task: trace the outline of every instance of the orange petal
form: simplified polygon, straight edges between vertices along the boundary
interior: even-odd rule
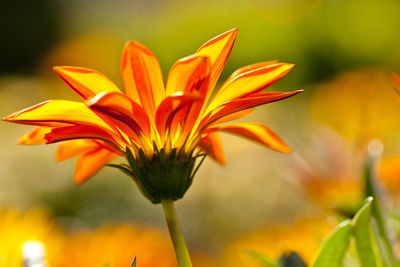
[[[201,138],[201,139],[198,146],[203,150],[206,152],[210,153],[210,156],[214,159],[221,164],[225,164],[226,160],[222,146],[222,143],[219,134],[215,132],[210,132]]]
[[[63,161],[73,157],[77,155],[99,147],[98,143],[96,141],[88,139],[79,139],[77,140],[73,140],[67,141],[60,143],[57,149],[56,154],[56,160],[59,161]]]
[[[248,95],[256,93],[264,89],[277,81],[287,74],[294,66],[293,64],[279,63],[278,64],[270,65],[249,71],[241,74],[232,79],[228,80],[228,82],[223,84],[221,88],[217,93],[210,103],[207,109],[207,112],[213,109],[224,102]]]
[[[125,86],[126,94],[136,102],[141,104],[149,114],[155,114],[156,108],[165,96],[165,89],[161,69],[158,60],[151,51],[144,46],[134,41],[131,41],[126,44],[123,51],[121,66],[121,70]]]
[[[203,118],[199,127],[200,131],[209,125],[215,122],[228,115],[244,110],[272,102],[281,100],[295,95],[303,91],[304,90],[299,90],[291,92],[274,92],[260,93],[254,94],[245,98],[232,100],[222,104],[210,112]]]
[[[113,93],[103,93],[99,94],[86,103],[89,107],[97,111],[108,115],[122,122],[134,130],[138,130],[143,133],[147,136],[150,136],[150,123],[148,115],[142,107],[136,103],[130,98],[124,95],[124,94],[112,92]]]
[[[190,106],[188,105],[181,111],[177,115],[177,117],[182,117],[181,123],[183,128],[183,131],[181,135],[182,139],[186,139],[186,137],[195,124],[203,107],[206,96],[209,90],[210,66],[210,60],[208,57],[204,56],[193,55],[180,60],[174,64],[169,73],[167,84],[167,95],[179,90],[188,93],[199,93],[203,98],[197,101]]]
[[[102,140],[117,148],[119,147],[118,141],[111,135],[108,132],[97,127],[84,125],[74,125],[70,126],[62,127],[52,129],[51,132],[45,135],[45,139],[47,140],[47,144],[76,139],[95,139]]]
[[[49,100],[15,113],[3,118],[3,120],[16,123],[35,125],[51,127],[57,127],[64,126],[67,124],[78,124],[96,126],[112,131],[112,129],[83,103],[64,100]]]
[[[250,114],[254,109],[249,109],[251,108],[247,109],[232,113],[221,118],[215,121],[213,124],[217,124],[224,123],[230,121],[236,120],[244,117]]]
[[[45,144],[46,142],[45,135],[50,132],[52,128],[44,127],[35,127],[35,128],[21,136],[18,141],[19,144],[28,144],[26,145],[35,144]]]
[[[265,145],[274,150],[285,153],[290,153],[292,149],[285,144],[279,136],[265,126],[259,123],[237,123],[235,124],[218,126],[206,129],[205,133],[219,131],[224,131],[230,133],[236,134],[240,136],[246,137],[260,143]]]
[[[115,159],[118,155],[114,153],[109,150],[102,148],[97,148],[97,149],[87,152],[79,157],[77,162],[75,171],[74,180],[75,184],[81,184],[92,176],[105,164]]]
[[[59,66],[53,68],[56,73],[61,77],[68,86],[72,89],[81,97],[85,100],[87,100],[99,93],[104,92],[121,92],[117,86],[105,76],[99,72],[89,69],[79,67]]]
[[[209,57],[211,62],[211,71],[210,86],[210,90],[206,98],[207,101],[212,91],[222,71],[229,56],[236,38],[239,29],[233,29],[226,32],[210,40],[201,46],[195,55],[201,55]]]
[[[248,65],[244,67],[240,68],[231,74],[231,75],[225,82],[225,84],[229,83],[231,80],[244,73],[255,70],[256,69],[266,67],[268,66],[277,64],[279,62],[276,60],[271,60],[273,61],[269,61],[252,64]]]
[[[155,118],[156,125],[161,137],[165,135],[166,130],[171,124],[176,114],[180,109],[186,105],[190,105],[195,101],[202,99],[199,94],[185,94],[182,92],[178,92],[174,94],[165,98],[158,107],[157,112]]]
[[[203,94],[207,93],[208,89],[208,81],[210,70],[210,61],[208,57],[204,56],[199,56],[194,55],[181,59],[172,66],[168,76],[166,88],[166,94],[169,95],[180,91],[189,93],[195,91],[199,92]]]

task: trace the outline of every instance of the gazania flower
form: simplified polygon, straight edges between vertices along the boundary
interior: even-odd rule
[[[225,161],[218,132],[222,131],[248,138],[281,152],[290,152],[290,148],[273,132],[264,125],[257,123],[243,123],[221,124],[247,115],[254,107],[287,98],[301,92],[260,92],[264,89],[280,79],[293,68],[292,64],[273,62],[264,62],[244,67],[234,72],[212,98],[214,88],[232,48],[238,29],[233,29],[207,42],[194,54],[178,61],[172,66],[165,85],[158,60],[151,51],[134,40],[125,45],[122,56],[121,70],[125,87],[125,93],[100,72],[86,68],[61,66],[53,68],[67,85],[82,98],[83,103],[65,100],[49,100],[3,118],[7,121],[38,126],[20,138],[19,142],[23,144],[54,143],[61,142],[56,157],[58,162],[78,155],[74,181],[78,184],[84,182],[103,166],[118,157],[123,156],[128,159],[129,165],[114,165],[132,175],[142,192],[153,202],[157,203],[166,198],[175,200],[181,198],[192,182],[195,162],[198,155],[209,155],[222,164]]]
[[[142,45],[133,41],[126,44],[122,56],[121,70],[125,87],[125,94],[113,83],[99,72],[85,68],[73,67],[54,67],[55,72],[83,99],[84,103],[64,100],[50,100],[8,116],[3,120],[18,123],[35,125],[39,126],[20,138],[20,143],[27,144],[62,142],[57,152],[57,159],[62,160],[79,155],[75,175],[75,182],[79,184],[85,181],[105,164],[120,156],[126,157],[129,164],[113,165],[131,176],[145,196],[154,203],[162,203],[177,257],[180,266],[192,266],[190,258],[178,223],[173,201],[182,198],[192,182],[194,175],[202,161],[194,168],[197,157],[210,155],[223,164],[224,158],[218,131],[224,131],[246,137],[281,152],[290,152],[290,148],[273,132],[263,125],[255,123],[220,124],[246,116],[251,108],[290,97],[301,91],[260,93],[261,91],[280,79],[293,68],[292,64],[269,62],[259,63],[241,68],[232,74],[212,98],[213,90],[229,55],[237,34],[237,29],[233,29],[205,43],[195,54],[177,61],[170,70],[166,84],[164,84],[160,66],[152,52]]]

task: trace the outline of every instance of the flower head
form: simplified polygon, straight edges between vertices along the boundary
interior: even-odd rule
[[[57,159],[61,161],[79,155],[74,180],[79,184],[85,181],[105,164],[120,156],[126,156],[130,164],[117,166],[133,176],[140,189],[153,202],[157,203],[162,198],[180,199],[191,184],[195,170],[196,153],[200,151],[210,155],[220,163],[225,161],[218,132],[222,131],[246,137],[281,152],[290,152],[290,148],[273,132],[260,123],[247,123],[221,124],[247,115],[254,107],[286,98],[301,92],[260,92],[264,89],[280,79],[293,68],[292,64],[272,62],[265,62],[247,66],[235,71],[212,98],[213,91],[234,43],[238,29],[233,29],[205,43],[195,54],[179,60],[172,66],[165,85],[158,60],[151,51],[133,40],[125,45],[122,56],[121,70],[125,89],[125,94],[112,82],[101,73],[86,68],[61,66],[53,68],[63,81],[82,98],[84,103],[65,100],[50,100],[5,117],[4,120],[17,123],[37,125],[38,127],[21,137],[20,143],[27,144],[62,142],[57,150]]]

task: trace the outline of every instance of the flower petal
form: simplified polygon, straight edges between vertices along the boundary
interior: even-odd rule
[[[157,110],[155,120],[157,129],[161,137],[163,138],[168,127],[169,128],[177,112],[184,106],[193,104],[193,102],[197,101],[202,99],[199,94],[185,94],[181,92],[176,93],[167,97],[162,101]]]
[[[226,160],[223,149],[221,140],[219,134],[215,132],[210,132],[202,137],[198,145],[200,148],[206,152],[210,153],[210,156],[214,159],[221,164],[225,164]]]
[[[150,121],[148,116],[145,110],[139,105],[130,98],[120,93],[113,92],[111,93],[103,93],[99,94],[86,103],[87,106],[97,111],[105,114],[111,117],[124,123],[132,129],[144,133],[145,136],[150,136]]]
[[[253,94],[258,92],[269,86],[277,81],[287,74],[294,66],[293,64],[279,63],[278,64],[270,65],[249,71],[241,74],[232,79],[228,80],[228,82],[223,84],[221,88],[217,93],[210,103],[207,109],[206,113],[221,104],[227,101]]]
[[[35,125],[51,127],[57,127],[64,126],[67,124],[77,124],[96,126],[112,131],[112,129],[83,103],[65,100],[49,100],[15,113],[3,118],[3,120],[16,123]]]
[[[102,148],[98,148],[91,151],[87,152],[79,157],[77,162],[74,176],[74,180],[75,184],[81,184],[92,176],[105,164],[115,159],[118,155],[114,153],[109,150]]]
[[[209,90],[210,68],[210,60],[208,57],[204,56],[193,55],[180,60],[174,64],[169,73],[167,83],[167,95],[168,95],[178,90],[185,92],[185,94],[190,93],[198,93],[202,97],[191,105],[187,105],[177,114],[175,118],[181,118],[178,120],[182,127],[181,140],[177,141],[177,145],[183,142],[196,123],[202,110]]]
[[[204,132],[206,133],[218,131],[223,131],[245,137],[265,145],[274,150],[285,153],[290,153],[291,151],[290,147],[288,147],[278,135],[265,126],[259,123],[237,123],[235,124],[225,125],[209,128]]]
[[[52,129],[51,132],[45,135],[45,139],[47,140],[47,144],[76,139],[95,139],[102,140],[108,143],[112,146],[116,148],[124,148],[124,145],[121,146],[117,140],[108,132],[100,128],[92,126],[84,125],[71,125],[73,126],[68,126],[56,128]]]
[[[121,66],[121,70],[125,86],[126,94],[136,102],[141,104],[142,107],[150,114],[154,115],[157,107],[165,96],[165,89],[161,69],[158,60],[151,51],[144,46],[134,41],[131,41],[126,44],[123,51]]]
[[[299,90],[291,92],[275,92],[259,93],[251,95],[245,98],[232,100],[222,104],[207,114],[202,120],[199,127],[199,131],[203,130],[204,128],[226,116],[237,112],[272,102],[281,100],[295,95],[303,91],[304,90]]]
[[[241,110],[237,112],[232,113],[223,117],[222,117],[214,122],[213,124],[218,124],[227,122],[239,119],[244,117],[250,114],[254,109],[248,108],[250,109]]]
[[[99,145],[97,141],[89,139],[79,139],[75,140],[71,140],[63,142],[61,142],[58,146],[56,153],[56,160],[59,161],[63,161],[71,158],[79,154],[93,150],[99,147]]]
[[[238,69],[232,73],[230,77],[224,82],[226,84],[230,82],[233,79],[240,75],[253,70],[277,64],[279,62],[276,60],[271,60],[273,61],[269,61],[252,64],[246,66]]]
[[[21,136],[18,141],[19,144],[29,145],[34,144],[44,144],[46,143],[45,134],[49,133],[50,132],[52,128],[44,127],[35,127],[30,131]]]
[[[211,91],[214,87],[222,71],[229,56],[236,38],[239,29],[232,29],[210,40],[201,46],[195,55],[201,55],[209,57],[211,61],[211,68],[210,89],[208,94],[206,97],[206,102],[211,94]]]
[[[81,97],[85,100],[87,100],[93,97],[97,94],[103,92],[121,92],[119,88],[110,80],[105,76],[99,72],[94,70],[78,67],[62,66],[58,66],[53,68],[53,69],[64,81],[68,86],[72,89]]]
[[[204,56],[199,56],[194,55],[181,59],[172,66],[168,75],[167,83],[166,88],[166,95],[170,95],[176,92],[183,92],[190,93],[195,91],[205,95],[208,90],[208,81],[210,70],[210,61],[208,57]]]

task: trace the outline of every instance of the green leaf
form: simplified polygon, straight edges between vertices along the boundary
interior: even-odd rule
[[[382,206],[380,200],[379,191],[375,182],[376,180],[376,175],[374,169],[375,161],[377,154],[369,153],[369,154],[365,162],[364,169],[365,195],[367,197],[373,197],[374,201],[372,203],[370,208],[370,212],[375,221],[378,234],[376,240],[381,257],[383,262],[385,266],[394,266],[395,260],[392,248],[391,242],[388,236],[387,227],[385,223],[384,216],[382,210]]]
[[[379,252],[377,243],[376,239],[374,235],[373,227],[371,221],[371,209],[373,202],[373,197],[368,197],[364,205],[357,213],[353,219],[354,234],[356,242],[356,248],[362,267],[382,267],[383,265]]]
[[[326,238],[322,244],[315,260],[311,267],[341,267],[342,263],[347,251],[350,244],[350,240],[353,230],[353,226],[351,220],[347,220],[339,224],[333,232]]]
[[[277,264],[276,264],[271,260],[267,258],[263,255],[257,252],[253,251],[245,251],[245,253],[260,263],[264,264],[265,266],[272,267],[277,267]]]

